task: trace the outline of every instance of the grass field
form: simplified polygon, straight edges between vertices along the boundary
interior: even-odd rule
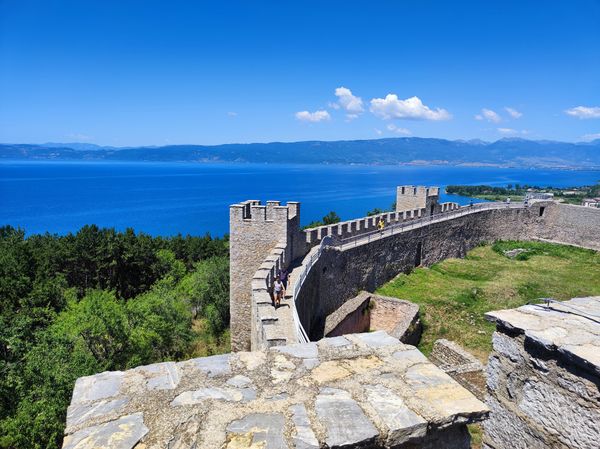
[[[491,336],[495,327],[484,319],[484,313],[493,310],[518,307],[543,297],[550,297],[560,300],[581,296],[600,295],[600,253],[575,247],[537,242],[519,242],[509,241],[475,248],[463,259],[449,259],[427,268],[418,268],[408,275],[402,274],[379,289],[376,293],[408,300],[419,304],[421,317],[424,323],[424,332],[419,347],[425,354],[429,354],[436,339],[445,338],[457,342],[485,363],[491,348]],[[527,250],[513,258],[503,255],[505,251],[518,248]]]

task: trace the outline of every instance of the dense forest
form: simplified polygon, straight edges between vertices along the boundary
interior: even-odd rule
[[[74,383],[78,377],[108,370],[120,370],[139,365],[168,360],[175,360],[228,349],[229,297],[228,240],[205,237],[179,236],[168,238],[152,237],[129,229],[123,232],[92,226],[84,227],[75,234],[60,236],[47,234],[25,237],[25,231],[8,226],[0,228],[0,448],[47,449],[61,447],[65,418]]]

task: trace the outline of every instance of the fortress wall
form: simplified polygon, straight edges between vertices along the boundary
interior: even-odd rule
[[[288,233],[288,221],[289,211],[287,207],[279,205],[279,202],[269,201],[266,206],[260,205],[259,201],[252,200],[230,206],[230,310],[231,344],[234,351],[250,349],[253,323],[252,316],[252,280],[256,273],[272,250],[281,242],[286,242]],[[286,247],[283,263],[287,264],[292,255]]]
[[[552,202],[544,202],[542,203],[533,203],[541,207],[545,207],[543,214],[545,218],[543,226],[538,226],[534,229],[538,238],[580,246],[597,250],[600,250],[600,209]]]
[[[305,283],[297,301],[299,314],[307,332],[313,339],[322,337],[325,317],[333,312],[347,300],[354,297],[362,290],[373,291],[395,277],[399,273],[408,272],[418,264],[427,266],[451,257],[464,257],[467,251],[484,242],[492,242],[499,239],[532,239],[531,229],[542,226],[545,217],[539,217],[539,208],[535,205],[527,209],[499,209],[485,210],[410,230],[364,244],[342,250],[335,247],[326,247],[312,272],[310,281]]]
[[[305,238],[308,246],[311,247],[319,243],[326,236],[332,236],[339,239],[344,239],[377,231],[380,218],[382,217],[386,226],[419,218],[425,215],[426,209],[422,209],[414,209],[397,212],[389,212],[347,221],[337,223],[333,225],[328,225],[304,230]],[[447,205],[456,204],[456,206],[446,206],[448,211],[458,208],[458,204],[454,203],[442,203]]]

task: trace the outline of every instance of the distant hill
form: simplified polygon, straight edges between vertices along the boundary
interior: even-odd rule
[[[105,147],[89,144],[0,144],[0,160],[126,161],[207,162],[290,163],[321,164],[366,164],[389,165],[407,164],[416,165],[486,165],[506,167],[569,168],[591,168],[600,169],[600,140],[583,143],[571,143],[552,141],[537,141],[507,138],[492,142],[477,140],[449,140],[430,138],[407,137],[370,140],[336,141],[319,141],[230,144],[212,146],[194,145],[172,145],[160,147],[145,147],[127,148]]]

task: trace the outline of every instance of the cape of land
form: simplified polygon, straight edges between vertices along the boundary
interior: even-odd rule
[[[579,169],[600,169],[600,139],[589,142],[572,143],[553,141],[537,141],[513,138],[506,138],[493,142],[478,140],[449,140],[430,138],[407,137],[370,140],[282,142],[214,145],[173,145],[158,147],[105,147],[91,144],[73,143],[23,144],[0,144],[0,160],[45,160],[90,161],[213,162],[268,163],[414,165],[445,165]]]

